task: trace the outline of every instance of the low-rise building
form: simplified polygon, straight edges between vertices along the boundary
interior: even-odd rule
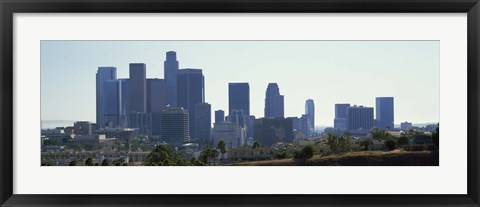
[[[224,122],[214,123],[214,127],[212,131],[212,133],[213,143],[215,147],[221,140],[223,140],[228,148],[235,148],[240,147],[245,145],[245,137],[246,135],[245,128],[238,126],[238,124],[227,121]]]

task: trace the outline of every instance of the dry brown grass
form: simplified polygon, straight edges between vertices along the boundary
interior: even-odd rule
[[[363,151],[351,152],[340,154],[328,155],[324,156],[320,155],[316,155],[310,159],[306,160],[285,159],[277,160],[269,160],[259,161],[243,162],[234,164],[240,166],[340,166],[407,166],[438,166],[438,151],[434,152],[430,151],[409,151],[396,150],[392,151]]]

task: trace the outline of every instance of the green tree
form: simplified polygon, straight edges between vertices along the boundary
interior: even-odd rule
[[[327,139],[327,145],[332,153],[337,153],[338,151],[338,140],[337,142],[338,137],[332,134],[328,134]]]
[[[157,145],[154,150],[149,153],[145,159],[145,165],[150,166],[166,166],[187,165],[188,163],[175,151],[172,147],[164,145]]]
[[[206,149],[202,150],[202,152],[199,157],[199,161],[204,164],[204,165],[209,164],[209,159],[207,153],[206,154],[205,150]]]
[[[342,153],[346,152],[351,151],[351,136],[349,133],[345,133],[345,134],[341,136],[337,136],[332,134],[329,134],[327,138],[327,145],[329,148],[331,153]]]
[[[86,159],[85,164],[87,166],[93,166],[94,164],[93,163],[93,159],[90,157]]]
[[[103,166],[110,166],[110,161],[108,159],[104,159],[101,164]]]
[[[339,148],[339,152],[347,152],[351,151],[351,138],[352,140],[351,134],[347,133],[340,137],[339,136],[338,142]]]
[[[72,160],[69,164],[69,166],[76,166],[77,164],[77,160]]]
[[[439,144],[439,124],[438,124],[436,129],[432,134],[432,141],[438,148]]]
[[[408,145],[409,141],[409,138],[407,137],[401,136],[403,137],[398,138],[397,144],[399,145],[397,146],[404,146]]]
[[[260,148],[260,143],[257,141],[255,141],[252,146],[253,149]]]
[[[362,146],[365,151],[368,151],[369,149],[369,147],[372,143],[372,139],[370,138],[366,138],[360,141],[360,146]]]
[[[54,146],[58,145],[57,141],[58,140],[49,138],[44,140],[44,145],[47,146]]]
[[[372,139],[382,141],[380,140],[384,140],[390,137],[390,134],[386,131],[376,128],[373,128],[371,131],[371,135]]]
[[[384,142],[385,147],[389,150],[393,150],[395,149],[397,144],[395,139],[391,138],[387,138]]]
[[[227,151],[225,142],[222,140],[220,140],[218,144],[217,149],[219,149],[221,154],[222,154],[222,158],[224,155]]]
[[[312,158],[314,154],[314,150],[313,146],[309,145],[306,145],[308,146],[304,146],[301,150],[296,150],[294,153],[294,158],[299,159],[306,160]]]
[[[305,146],[302,150],[302,155],[303,159],[311,159],[309,158],[313,157],[314,153],[314,149],[313,146],[309,145]]]
[[[214,165],[215,167],[216,163],[216,158],[218,157],[219,153],[216,149],[211,149],[210,152],[210,158],[213,159]]]

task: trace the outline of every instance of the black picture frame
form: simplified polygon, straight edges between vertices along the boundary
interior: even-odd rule
[[[158,0],[71,0],[0,0],[1,20],[1,43],[0,58],[1,68],[0,113],[2,117],[0,125],[0,168],[0,202],[2,206],[395,206],[480,206],[479,175],[479,120],[480,40],[480,15],[480,7],[479,0],[343,0]],[[189,12],[198,13],[256,13],[260,12],[271,13],[314,13],[318,12],[339,13],[467,13],[468,23],[468,167],[468,193],[464,195],[25,195],[13,194],[13,151],[12,147],[13,139],[13,110],[14,106],[13,97],[13,13],[115,13],[117,12],[138,13],[152,13],[156,12],[175,13],[185,13]]]

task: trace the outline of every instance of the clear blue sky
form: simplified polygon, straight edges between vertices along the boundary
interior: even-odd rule
[[[269,82],[278,82],[281,94],[285,96],[285,116],[301,116],[304,112],[305,99],[313,99],[315,103],[315,117],[316,125],[333,125],[334,103],[348,103],[375,107],[375,97],[392,95],[395,99],[395,124],[405,121],[416,123],[439,122],[439,41],[41,41],[41,120],[82,120],[95,121],[95,74],[99,66],[112,66],[117,67],[118,78],[128,78],[128,63],[145,63],[147,67],[147,78],[163,78],[163,63],[166,51],[176,51],[181,68],[202,68],[205,77],[206,101],[212,105],[212,112],[219,109],[228,110],[228,82],[249,82],[250,88],[251,113],[257,117],[263,117],[264,101],[266,88]]]

